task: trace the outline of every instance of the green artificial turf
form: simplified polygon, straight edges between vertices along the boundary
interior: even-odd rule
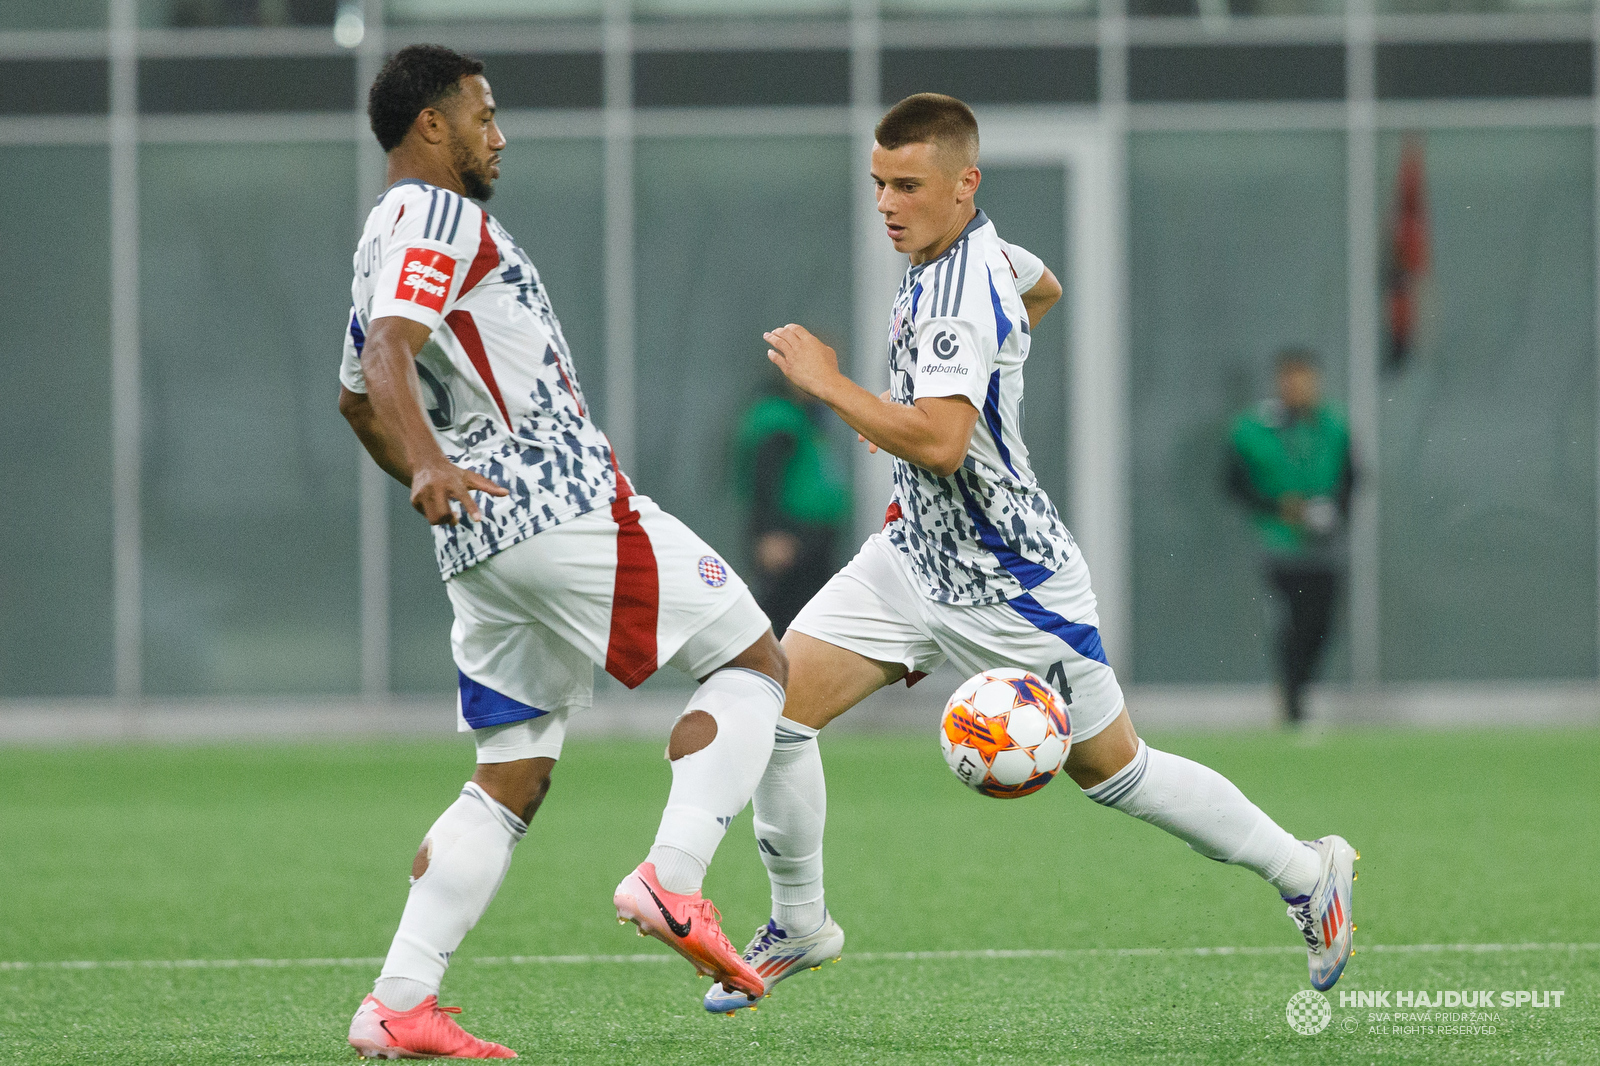
[[[1418,952],[1381,949],[1405,945],[1566,943],[1599,941],[1594,875],[1600,868],[1600,731],[1414,732],[1337,731],[1314,742],[1267,732],[1154,736],[1154,744],[1213,765],[1299,836],[1340,831],[1363,851],[1355,902],[1358,952],[1332,996],[1334,1024],[1316,1036],[1297,1035],[1284,1020],[1287,998],[1309,985],[1294,931],[1272,891],[1249,873],[1203,860],[1163,833],[1085,801],[1065,778],[1028,799],[993,802],[964,790],[945,769],[932,736],[825,736],[830,782],[829,903],[850,937],[844,963],[787,982],[758,1013],[713,1019],[697,1003],[706,985],[662,946],[615,925],[609,892],[649,847],[670,778],[657,742],[574,741],[497,901],[458,954],[444,989],[470,1029],[542,1063],[873,1063],[1600,1062],[1600,950],[1580,948]],[[150,967],[148,961],[362,959],[383,955],[405,896],[411,854],[470,769],[468,741],[358,745],[0,749],[0,962],[128,961],[129,967],[0,969],[0,1063],[352,1062],[343,1031],[377,969],[369,962],[224,968]],[[1494,1008],[1493,1031],[1388,1033],[1339,991],[1563,990],[1561,1008]],[[766,885],[744,814],[733,828],[706,886],[737,943],[766,917]],[[635,954],[657,961],[506,961],[512,956]],[[908,952],[969,952],[987,949],[1055,953],[1020,957],[896,957]],[[1206,946],[1267,949],[1233,954],[1195,953]]]

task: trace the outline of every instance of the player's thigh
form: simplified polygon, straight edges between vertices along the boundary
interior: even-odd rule
[[[618,586],[619,525],[608,509],[599,509],[573,518],[509,546],[451,578],[447,584],[459,623],[466,614],[480,628],[537,624],[584,653],[590,662],[603,662],[611,626],[612,602]]]
[[[899,570],[898,549],[880,536],[873,536],[847,566],[833,577],[805,606],[790,625],[784,639],[790,671],[785,717],[819,729],[880,687],[902,677],[930,672],[944,661],[945,656],[919,619],[918,594]]]
[[[702,674],[723,664],[760,639],[769,624],[742,581],[703,540],[644,496],[632,496],[616,505],[573,518],[506,549],[452,579],[451,584],[470,592],[477,611],[496,623],[540,623],[631,688],[639,684],[671,659],[688,669],[710,662]]]
[[[879,661],[808,635],[791,627],[781,642],[788,657],[789,671],[784,717],[819,730],[877,690],[907,675],[904,663]]]
[[[462,731],[487,729],[555,714],[563,716],[589,708],[592,702],[593,670],[587,652],[541,622],[524,616],[516,603],[508,603],[491,587],[486,592],[479,564],[445,585],[455,614],[451,632],[452,655],[458,670],[458,726]],[[550,736],[555,750],[479,761],[512,761],[519,758],[558,757],[564,728]]]
[[[698,680],[733,663],[763,672],[782,683],[781,652],[771,634],[771,623],[743,580],[721,556],[682,521],[642,497],[631,498],[639,510],[641,526],[650,538],[658,582],[658,620],[657,653],[659,665],[675,667]]]

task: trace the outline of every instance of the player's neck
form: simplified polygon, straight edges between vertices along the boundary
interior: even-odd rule
[[[418,180],[466,196],[465,186],[455,168],[434,153],[414,151],[409,144],[401,144],[387,155],[386,187],[391,187],[397,182],[407,180]]]
[[[938,258],[955,243],[977,214],[975,203],[969,201],[963,208],[956,223],[938,241],[919,252],[911,252],[910,259],[912,265],[918,265]]]

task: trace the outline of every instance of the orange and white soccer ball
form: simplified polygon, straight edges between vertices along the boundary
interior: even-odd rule
[[[994,798],[1016,798],[1039,790],[1059,772],[1070,750],[1071,728],[1063,699],[1049,684],[1037,676],[1021,669],[998,669],[982,672],[961,685],[948,701],[940,725],[940,743],[948,766],[961,781],[976,791]]]

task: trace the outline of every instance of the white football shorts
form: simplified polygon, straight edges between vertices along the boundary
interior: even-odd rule
[[[503,762],[536,757],[558,758],[569,716],[592,705],[593,665],[600,665],[630,689],[667,664],[699,678],[722,666],[757,641],[771,625],[742,580],[703,540],[647,497],[632,495],[610,506],[564,522],[516,544],[450,578],[445,585],[455,613],[451,644],[458,669],[458,729],[475,731],[480,762]]]
[[[1026,593],[1002,603],[976,606],[945,605],[923,595],[906,556],[881,532],[870,537],[852,561],[826,584],[801,611],[789,628],[876,661],[905,664],[910,684],[949,660],[965,675],[1003,667],[1026,669],[1051,683],[1067,702],[1074,741],[1086,740],[1106,728],[1123,709],[1123,694],[1100,644],[1096,602],[1081,552],[1072,551],[1066,567]]]

